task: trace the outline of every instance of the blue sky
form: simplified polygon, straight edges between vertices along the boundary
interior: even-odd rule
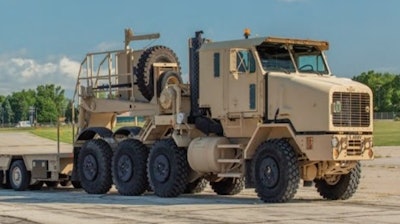
[[[183,74],[188,74],[187,49],[187,40],[198,30],[204,30],[204,36],[215,41],[242,38],[243,28],[251,28],[252,36],[278,36],[329,40],[331,48],[327,54],[331,69],[338,76],[352,77],[368,70],[400,74],[400,46],[399,41],[400,1],[392,0],[355,0],[351,1],[339,0],[334,1],[322,0],[255,0],[251,1],[235,0],[213,0],[191,1],[178,0],[160,1],[151,0],[141,1],[128,0],[116,1],[80,1],[76,0],[62,1],[46,0],[28,1],[16,0],[12,1],[0,0],[0,95],[7,95],[12,92],[35,87],[40,84],[55,83],[69,91],[73,89],[79,64],[87,52],[123,48],[123,28],[132,27],[134,32],[140,34],[159,32],[162,38],[154,42],[147,41],[131,44],[132,48],[140,48],[149,44],[162,44],[174,49],[181,61]]]

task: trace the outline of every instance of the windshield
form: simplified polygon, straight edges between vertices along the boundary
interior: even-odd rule
[[[320,50],[313,46],[305,45],[289,45],[273,43],[264,43],[256,47],[264,70],[269,71],[274,71],[295,72],[297,67],[298,72],[303,73],[307,73],[328,74],[328,72],[324,59]],[[295,66],[291,57],[291,53],[296,64]],[[290,51],[287,49],[291,49]]]
[[[291,59],[290,54],[285,45],[281,44],[280,44],[265,43],[257,47],[257,50],[264,70],[269,71],[276,71],[295,72],[295,68]]]
[[[293,55],[297,65],[298,71],[301,73],[309,73],[328,74],[328,71],[325,65],[324,59],[320,50],[319,50],[313,46],[308,46],[294,45],[292,48]]]

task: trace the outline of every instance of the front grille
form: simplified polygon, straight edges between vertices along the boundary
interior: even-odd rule
[[[349,140],[348,142],[347,155],[352,156],[350,155],[356,156],[357,154],[357,156],[362,154],[362,145],[361,140]]]
[[[361,93],[339,92],[334,92],[333,95],[333,103],[332,107],[333,119],[333,125],[337,127],[368,127],[370,124],[370,114],[372,110],[370,103],[370,95],[366,93]]]

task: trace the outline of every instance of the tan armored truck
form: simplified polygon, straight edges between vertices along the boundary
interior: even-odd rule
[[[149,190],[161,197],[175,197],[183,193],[200,192],[208,181],[215,192],[220,195],[231,195],[239,193],[244,187],[254,188],[259,198],[265,202],[284,202],[293,198],[301,181],[306,185],[314,185],[322,197],[333,200],[350,198],[356,191],[360,177],[360,160],[372,160],[374,155],[372,145],[373,117],[372,92],[368,87],[346,78],[338,78],[331,74],[324,52],[329,48],[328,42],[302,39],[263,37],[217,42],[202,38],[200,31],[189,42],[190,85],[181,82],[180,62],[172,50],[163,46],[154,46],[139,50],[131,50],[129,41],[158,38],[158,34],[135,36],[131,30],[125,30],[125,49],[117,51],[89,53],[82,64],[77,83],[76,100],[79,104],[79,125],[74,145],[74,167],[72,179],[75,186],[82,186],[87,193],[100,194],[107,193],[113,184],[121,195],[140,195]],[[145,117],[143,127],[123,127],[114,131],[117,115],[123,113]]]

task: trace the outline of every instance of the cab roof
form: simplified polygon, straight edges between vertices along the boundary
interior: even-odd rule
[[[323,41],[306,39],[295,39],[291,38],[273,37],[256,37],[258,38],[253,38],[237,40],[226,41],[216,42],[210,42],[206,44],[203,44],[200,50],[202,51],[222,49],[237,48],[248,48],[260,45],[263,43],[273,43],[291,45],[304,45],[313,46],[317,48],[322,51],[329,50],[329,44],[327,41]]]

